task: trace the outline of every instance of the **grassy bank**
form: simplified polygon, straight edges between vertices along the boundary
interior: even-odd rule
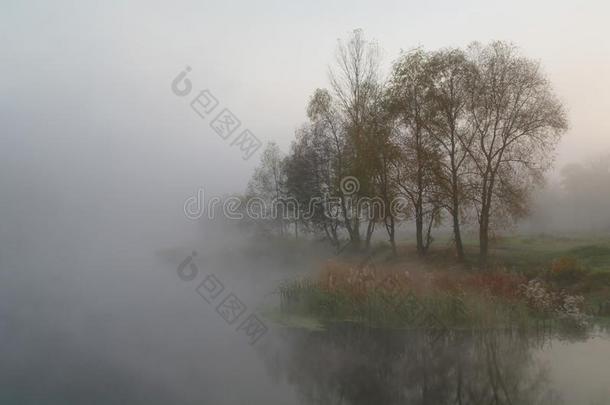
[[[540,236],[536,238],[507,238],[495,241],[492,253],[493,269],[482,273],[473,265],[457,265],[454,261],[450,249],[439,243],[426,259],[416,259],[410,243],[401,244],[399,257],[394,258],[383,244],[379,245],[366,257],[342,257],[326,262],[309,277],[286,281],[278,289],[281,303],[280,312],[284,318],[290,316],[328,321],[353,321],[375,326],[408,327],[437,329],[452,328],[520,328],[537,327],[542,322],[553,322],[568,327],[581,328],[594,317],[610,316],[610,239],[592,238],[575,239]],[[470,257],[475,254],[476,246],[470,244],[466,247]]]

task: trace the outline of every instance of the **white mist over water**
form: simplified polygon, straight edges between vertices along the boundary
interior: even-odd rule
[[[192,81],[197,89],[210,88],[261,140],[276,140],[285,150],[305,115],[305,105],[314,88],[327,85],[326,66],[331,60],[336,38],[359,26],[379,40],[390,58],[420,43],[431,48],[495,39],[514,40],[529,56],[540,58],[569,109],[573,127],[560,148],[560,164],[610,147],[607,114],[609,108],[608,5],[604,2],[521,2],[506,4],[475,1],[458,6],[449,1],[433,13],[426,5],[392,1],[381,4],[354,2],[288,4],[283,2],[229,3],[202,1],[162,2],[2,2],[0,16],[0,328],[0,403],[119,403],[296,403],[298,396],[289,382],[270,376],[260,353],[196,294],[194,282],[185,284],[176,274],[176,265],[195,249],[201,274],[214,273],[252,310],[264,307],[280,280],[311,269],[307,255],[286,261],[271,254],[253,260],[247,237],[185,218],[182,203],[202,186],[212,195],[242,192],[257,160],[246,161],[193,112],[187,101],[172,94],[169,83],[186,65],[193,66]],[[592,352],[608,350],[604,343],[596,344]],[[562,385],[575,375],[557,375]]]

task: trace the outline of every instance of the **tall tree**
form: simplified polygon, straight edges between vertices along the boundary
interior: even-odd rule
[[[471,69],[471,65],[468,61],[464,52],[458,49],[451,49],[432,52],[428,60],[428,66],[431,76],[431,100],[430,107],[433,111],[430,122],[425,123],[435,139],[440,152],[440,158],[438,164],[438,184],[442,197],[442,204],[451,216],[456,254],[459,261],[464,260],[464,251],[460,224],[463,210],[469,201],[467,185],[465,179],[467,173],[469,156],[468,149],[474,140],[473,131],[469,130],[466,107],[468,101],[467,84]]]
[[[371,194],[375,200],[371,205],[373,209],[369,214],[375,220],[383,223],[389,239],[393,254],[397,255],[396,242],[396,228],[398,220],[395,203],[399,193],[393,168],[400,162],[401,152],[397,140],[397,132],[388,110],[388,99],[383,99],[378,102],[377,110],[370,122],[369,135],[367,145],[369,153],[370,169],[372,192]],[[367,236],[367,246],[370,240],[370,235]],[[376,202],[381,203],[376,206]]]
[[[342,208],[349,218],[345,223],[350,236],[351,243],[355,249],[359,249],[361,241],[360,230],[361,214],[358,210],[358,200],[361,195],[366,195],[370,193],[370,155],[367,149],[368,143],[366,139],[373,135],[369,132],[371,127],[370,123],[378,101],[381,95],[381,86],[379,80],[379,66],[380,54],[378,46],[365,38],[362,30],[356,28],[346,42],[339,41],[336,53],[336,62],[329,70],[329,77],[336,105],[341,118],[342,129],[347,139],[343,163],[345,172],[359,180],[359,190],[347,196],[341,192]],[[346,198],[350,199],[351,204],[344,204]]]
[[[475,193],[474,200],[479,222],[480,259],[482,267],[487,264],[491,221],[504,216],[512,217],[521,214],[527,206],[527,198],[533,185],[542,180],[543,173],[549,168],[552,161],[552,153],[561,135],[567,129],[567,121],[564,109],[553,93],[549,82],[542,73],[539,64],[521,55],[513,45],[501,42],[494,42],[486,46],[475,43],[468,48],[469,58],[474,66],[468,84],[469,100],[467,108],[474,139],[470,144],[463,144],[471,158],[473,169],[476,175],[471,178]]]
[[[285,172],[283,166],[283,157],[281,151],[276,143],[269,142],[262,154],[260,164],[256,169],[248,185],[247,196],[250,198],[256,197],[260,200],[265,212],[262,212],[261,224],[272,224],[272,227],[276,229],[280,236],[284,236],[286,217],[284,200],[285,194]]]
[[[397,186],[403,195],[412,202],[416,229],[417,250],[420,255],[425,255],[431,243],[431,229],[440,219],[440,204],[438,186],[435,180],[440,157],[437,143],[430,130],[430,124],[434,116],[432,105],[432,79],[428,54],[419,48],[404,55],[395,63],[388,87],[389,110],[397,121],[399,133],[398,142],[401,152],[401,159],[395,163],[394,170]]]
[[[324,215],[329,220],[324,222],[324,231],[339,250],[338,221],[345,228],[351,241],[359,240],[359,235],[352,222],[352,217],[347,209],[346,199],[340,188],[341,180],[349,171],[350,153],[349,140],[346,133],[341,115],[337,107],[336,102],[328,91],[323,89],[316,89],[308,104],[307,113],[310,123],[310,148],[315,148],[315,155],[317,159],[317,172],[319,176],[319,192],[323,200]],[[339,199],[339,204],[335,204],[335,199]],[[333,197],[329,202],[328,196]]]
[[[328,215],[327,206],[324,201],[325,195],[329,193],[329,185],[334,184],[334,160],[337,156],[328,132],[320,125],[305,125],[298,130],[296,139],[292,145],[290,154],[286,157],[284,165],[286,176],[286,190],[289,196],[297,200],[299,212],[298,216],[299,222],[305,229],[315,233],[321,230],[335,247],[339,250],[339,234],[340,222],[338,218]]]

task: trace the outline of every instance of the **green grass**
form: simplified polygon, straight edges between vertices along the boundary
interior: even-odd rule
[[[541,275],[550,268],[552,262],[560,258],[573,258],[580,264],[585,271],[584,279],[570,286],[563,286],[575,292],[585,296],[593,311],[597,308],[604,314],[609,314],[608,307],[610,303],[610,238],[606,237],[557,238],[547,237],[539,237],[537,238],[513,238],[505,240],[499,242],[494,253],[499,261],[504,262],[507,266],[532,277]]]
[[[324,326],[318,317],[311,315],[289,313],[276,309],[271,309],[262,313],[264,317],[274,323],[276,326],[286,328],[296,328],[314,331],[319,330],[324,330]]]
[[[282,302],[281,309],[270,312],[266,317],[280,326],[310,329],[319,329],[330,323],[339,322],[353,322],[373,327],[426,330],[436,333],[447,333],[451,330],[482,330],[491,328],[495,329],[528,331],[537,328],[542,324],[566,331],[581,331],[586,327],[569,320],[547,313],[532,312],[523,300],[508,299],[483,293],[458,294],[445,292],[430,292],[418,296],[411,294],[392,296],[372,290],[365,296],[356,299],[346,291],[329,291],[309,283],[297,282],[291,285],[286,285],[279,291]],[[286,294],[288,288],[290,293]]]
[[[332,292],[320,287],[313,279],[300,279],[279,286],[282,306],[272,317],[277,323],[295,327],[320,328],[320,322],[345,321],[361,322],[374,326],[411,327],[420,325],[422,314],[432,314],[446,325],[459,328],[473,326],[508,326],[529,324],[533,318],[521,302],[511,302],[476,292],[458,297],[449,295],[420,295],[415,302],[408,302],[398,310],[388,303],[388,297],[374,291],[357,299],[349,292],[338,290]],[[589,314],[606,318],[610,316],[610,235],[582,235],[560,236],[538,235],[505,237],[494,240],[490,252],[490,263],[497,268],[504,268],[512,274],[519,273],[528,278],[542,278],[557,290],[564,289],[571,294],[585,296],[585,311]],[[393,267],[409,269],[421,263],[427,264],[419,267],[422,271],[449,270],[473,274],[470,269],[477,271],[478,242],[474,240],[464,241],[469,266],[456,266],[449,239],[438,238],[426,258],[422,262],[417,262],[413,241],[400,241],[400,257],[393,257],[388,246],[380,243],[372,250],[377,261]],[[583,271],[577,280],[559,281],[551,270],[551,264],[561,258],[572,258]],[[456,319],[456,301],[459,315]]]
[[[568,237],[562,236],[536,235],[538,236],[514,236],[501,238],[491,243],[490,258],[494,263],[506,266],[518,271],[529,272],[548,266],[553,260],[563,257],[571,257],[576,259],[588,270],[594,272],[610,272],[610,235],[577,235]],[[476,262],[478,253],[478,241],[468,239],[465,243],[467,255],[471,262]]]
[[[575,258],[585,271],[585,278],[578,283],[571,286],[564,286],[576,293],[584,295],[594,308],[602,304],[610,303],[610,235],[595,235],[579,234],[571,236],[553,236],[547,235],[525,236],[516,236],[501,238],[493,243],[490,252],[490,262],[525,275],[529,278],[538,277],[543,277],[550,268],[553,262],[561,258]],[[468,241],[466,246],[468,259],[473,263],[477,262],[478,246],[477,241]],[[605,314],[609,310],[604,310]]]
[[[497,268],[504,268],[513,273],[520,273],[529,278],[541,277],[558,289],[565,289],[571,294],[585,296],[586,309],[589,314],[608,316],[610,309],[610,235],[572,235],[568,236],[530,235],[505,237],[494,240],[490,252],[490,262]],[[302,280],[282,286],[283,302],[282,313],[328,320],[347,320],[407,327],[415,321],[414,310],[407,308],[397,312],[388,309],[387,298],[374,293],[355,301],[350,295],[340,291],[330,293],[320,288],[311,281]],[[462,320],[465,325],[487,323],[498,325],[516,321],[512,317],[517,314],[518,323],[527,322],[529,317],[522,307],[517,310],[516,304],[476,294],[464,297],[462,312],[467,314],[466,319],[458,320],[451,314],[455,305],[455,297],[431,296],[418,297],[419,302],[445,323],[460,327]],[[424,261],[430,265],[428,269],[449,269],[455,262],[448,239],[438,238]],[[577,261],[579,268],[583,269],[583,276],[574,281],[559,283],[550,270],[552,263],[561,258],[571,258]],[[390,263],[403,263],[408,269],[414,254],[414,241],[402,241],[403,253],[397,258],[386,257],[390,252],[389,247],[378,244],[374,253],[378,260]],[[468,262],[472,265],[462,269],[476,268],[479,244],[474,240],[467,240],[465,244]]]
[[[593,271],[599,271],[610,272],[610,244],[606,245],[591,245],[583,246],[572,249],[568,252],[566,252],[566,256],[570,256],[576,258],[587,267]]]

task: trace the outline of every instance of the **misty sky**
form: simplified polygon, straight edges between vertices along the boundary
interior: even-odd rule
[[[255,392],[261,403],[287,403],[281,390],[294,391],[264,376],[263,366],[248,345],[233,346],[241,337],[175,275],[176,262],[157,258],[158,251],[174,252],[180,262],[182,253],[197,249],[202,270],[216,273],[251,306],[263,299],[295,268],[261,259],[252,260],[239,253],[257,255],[232,234],[224,236],[209,224],[188,220],[183,213],[183,202],[203,187],[207,196],[242,192],[260,156],[244,161],[240,152],[220,137],[189,106],[192,97],[179,98],[171,90],[171,82],[188,64],[194,93],[207,88],[262,141],[276,141],[286,152],[297,128],[304,123],[307,100],[316,88],[328,86],[327,74],[338,40],[358,27],[383,47],[385,72],[401,50],[422,46],[430,50],[451,46],[463,47],[472,41],[508,40],[520,46],[526,55],[540,61],[569,113],[570,128],[559,147],[557,167],[610,151],[610,2],[606,1],[374,1],[179,1],[0,0],[0,360],[0,382],[31,399],[35,393],[61,397],[62,391],[79,394],[94,388],[108,391],[99,376],[167,403],[178,403],[155,394],[166,389],[208,403],[244,403],[234,398]],[[605,375],[589,367],[579,377],[593,383]],[[302,254],[291,258],[303,272],[311,266]],[[220,253],[211,261],[205,255],[221,247]],[[6,393],[0,383],[0,403]]]
[[[604,1],[524,1],[496,2],[484,0],[463,2],[361,1],[254,2],[160,1],[5,1],[0,1],[0,125],[1,185],[24,194],[46,193],[45,208],[55,202],[65,210],[95,210],[99,216],[116,199],[130,209],[156,201],[158,211],[175,209],[201,185],[213,193],[238,192],[244,188],[256,159],[244,163],[239,152],[221,139],[189,108],[189,100],[177,97],[169,90],[172,79],[188,64],[193,70],[190,75],[195,89],[210,89],[224,106],[229,108],[263,141],[276,140],[286,151],[297,127],[305,120],[305,106],[315,87],[327,87],[327,69],[339,37],[346,37],[353,28],[361,28],[384,48],[386,69],[400,51],[421,45],[429,49],[450,46],[464,46],[472,41],[509,40],[521,46],[526,55],[540,60],[570,115],[570,129],[559,147],[559,165],[610,150],[610,51],[609,4]],[[67,195],[81,202],[66,208]],[[103,205],[87,208],[95,201],[104,201]]]

